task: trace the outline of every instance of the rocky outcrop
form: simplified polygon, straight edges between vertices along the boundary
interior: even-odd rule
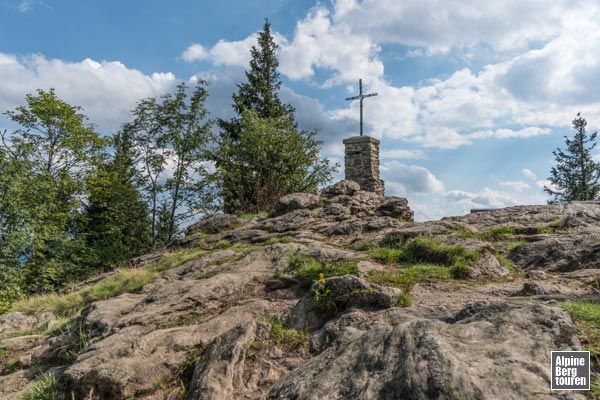
[[[537,269],[560,272],[568,272],[585,268],[591,268],[596,269],[600,268],[600,235],[596,235],[584,234],[586,235],[568,236],[564,235],[560,236],[547,236],[539,237],[537,241],[520,246],[513,251],[509,256],[516,264],[527,270],[532,269]]]
[[[324,189],[321,194],[291,194],[281,199],[270,216],[247,219],[223,214],[197,222],[188,229],[188,235],[171,248],[136,259],[130,267],[162,272],[160,277],[139,290],[93,303],[58,329],[53,328],[57,318],[48,312],[34,316],[12,313],[0,317],[0,400],[15,399],[44,372],[56,374],[58,392],[66,399],[122,400],[127,399],[315,399],[580,399],[586,393],[568,394],[549,391],[549,351],[580,349],[578,328],[559,302],[597,296],[600,261],[600,205],[588,203],[513,207],[416,224],[405,199],[362,191],[355,181],[343,181]],[[435,257],[428,258],[419,253],[411,260],[406,252],[419,240],[430,244]],[[467,274],[451,279],[456,255]],[[79,287],[93,285],[108,275],[84,282]]]
[[[391,309],[370,314],[357,311],[329,323],[324,328],[330,344],[319,354],[277,382],[269,392],[269,399],[313,399],[325,396],[329,399],[498,399],[581,398],[549,391],[550,374],[548,368],[551,350],[572,350],[581,348],[572,338],[575,332],[570,318],[567,313],[555,307],[513,303],[483,303],[474,303],[456,313],[430,316],[426,310]]]

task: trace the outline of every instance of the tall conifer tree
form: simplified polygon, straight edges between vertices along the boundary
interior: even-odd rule
[[[576,117],[572,122],[573,127],[576,132],[573,138],[565,137],[566,150],[558,148],[553,152],[557,163],[551,170],[550,182],[553,186],[547,186],[543,189],[554,198],[549,201],[553,203],[575,201],[598,200],[600,196],[600,163],[594,161],[591,153],[596,145],[597,131],[588,136],[586,131],[587,121],[578,113]]]
[[[258,33],[257,46],[252,46],[251,53],[250,68],[245,72],[246,82],[238,84],[238,93],[233,95],[233,109],[237,116],[230,121],[218,120],[222,137],[229,137],[236,141],[239,135],[242,113],[246,110],[255,111],[259,118],[288,118],[293,122],[294,114],[294,108],[288,104],[283,104],[279,97],[278,92],[281,86],[280,76],[277,70],[279,63],[277,53],[278,46],[275,42],[271,33],[271,24],[266,18],[262,31]]]

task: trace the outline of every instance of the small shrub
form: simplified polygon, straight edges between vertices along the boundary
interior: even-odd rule
[[[409,293],[402,291],[396,303],[397,308],[398,307],[408,307],[412,306],[413,302],[411,297]]]
[[[450,268],[450,274],[452,278],[461,280],[464,279],[468,279],[470,275],[471,271],[470,267],[466,264],[463,262],[457,262],[451,267]]]
[[[34,385],[21,395],[18,399],[21,400],[53,400],[59,398],[58,385],[55,376],[50,372],[41,377]]]

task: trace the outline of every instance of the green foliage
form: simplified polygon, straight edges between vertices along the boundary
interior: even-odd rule
[[[300,347],[306,345],[310,338],[309,334],[303,331],[299,331],[295,329],[286,328],[279,322],[271,319],[267,319],[267,321],[271,326],[270,339],[276,344],[281,345],[285,345],[286,347],[295,348]]]
[[[298,131],[290,119],[262,118],[254,111],[244,111],[240,123],[240,132],[236,141],[226,137],[222,141],[216,153],[218,164],[218,179],[225,206],[225,211],[229,213],[242,213],[268,211],[272,209],[279,198],[287,194],[297,192],[316,192],[318,186],[329,181],[334,168],[330,167],[328,160],[321,157],[319,153],[321,142],[317,141],[315,132]]]
[[[498,227],[491,228],[482,234],[482,236],[485,240],[498,241],[505,240],[508,236],[512,234],[513,232],[511,228],[507,226],[502,226]]]
[[[403,262],[412,263],[428,263],[449,266],[461,261],[468,262],[475,261],[479,258],[479,254],[462,246],[455,246],[443,243],[432,238],[424,237],[417,237],[410,241],[399,245],[392,244],[370,249],[369,255],[378,261],[388,264],[395,264]]]
[[[583,340],[587,350],[589,350],[596,359],[600,361],[600,303],[595,303],[580,301],[570,301],[563,304],[563,307],[566,308],[577,322],[580,329],[583,335]]]
[[[517,271],[517,267],[512,260],[499,254],[494,255],[500,263],[501,264],[505,267],[507,268],[507,270],[511,273],[515,273],[513,272]]]
[[[2,372],[5,374],[10,374],[23,368],[21,364],[17,358],[10,358],[6,361],[4,369]]]
[[[263,218],[268,216],[268,212],[260,212],[258,213],[253,213],[243,214],[238,216],[238,222],[243,225],[244,224],[255,218]]]
[[[451,277],[450,268],[434,264],[415,264],[402,269],[403,274],[407,280],[417,283],[422,282],[434,283],[435,282],[449,280]]]
[[[86,179],[102,161],[107,141],[100,138],[91,126],[86,125],[86,118],[81,112],[81,108],[69,105],[57,97],[53,91],[38,90],[37,95],[26,95],[26,104],[4,114],[21,127],[10,134],[2,133],[0,151],[0,230],[0,279],[3,287],[8,274],[14,276],[5,283],[9,288],[0,294],[2,307],[16,299],[21,292],[30,293],[53,290],[70,280],[87,276],[88,269],[85,263],[86,247],[81,237],[77,235],[78,220],[86,189]]]
[[[396,303],[396,307],[408,307],[412,306],[413,302],[410,293],[402,291]]]
[[[201,248],[185,248],[163,254],[157,264],[152,268],[154,271],[161,272],[177,267],[188,261],[208,253],[207,249]]]
[[[59,394],[58,383],[53,373],[52,372],[48,372],[41,377],[31,388],[27,389],[24,393],[20,395],[19,400],[54,400],[59,398]]]
[[[368,252],[371,257],[377,261],[384,263],[388,265],[396,264],[405,260],[406,260],[406,254],[403,248],[379,247],[373,247],[375,248],[370,248]]]
[[[475,261],[480,257],[475,251],[469,250],[462,246],[454,246],[443,243],[431,238],[423,237],[417,237],[404,246],[406,260],[415,263],[430,263],[450,266],[460,261]]]
[[[321,272],[328,277],[345,275],[347,274],[354,275],[358,275],[358,269],[356,261],[347,261],[335,263],[320,262],[313,258],[294,255],[290,259],[289,264],[289,268],[295,272],[295,276],[299,283],[299,288],[304,290],[310,287],[314,282],[319,281]]]
[[[13,306],[13,310],[32,315],[45,311],[49,311],[58,316],[68,317],[74,315],[86,306],[95,301],[106,299],[112,297],[128,292],[136,292],[153,279],[160,275],[156,272],[143,269],[118,269],[116,273],[92,285],[73,292],[62,294],[53,293],[44,295],[36,295],[16,302]]]
[[[557,203],[575,201],[598,200],[600,193],[600,163],[594,161],[592,151],[596,145],[597,132],[588,135],[586,131],[587,122],[579,112],[572,122],[573,127],[576,132],[573,138],[565,137],[566,150],[558,148],[553,152],[556,162],[556,166],[552,167],[549,179],[551,186],[544,187],[545,192],[554,197],[548,202]]]
[[[468,279],[470,275],[471,271],[469,265],[463,262],[456,262],[455,264],[450,267],[450,271],[449,271],[452,278],[461,280],[462,279]]]
[[[132,258],[140,255],[150,249],[150,223],[147,206],[134,184],[136,173],[134,165],[136,157],[132,148],[133,144],[130,133],[124,131],[115,135],[115,152],[111,160],[100,167],[88,180],[89,197],[84,212],[81,231],[89,248],[88,263],[91,267],[98,270],[111,269],[124,263]]]
[[[258,35],[258,46],[252,46],[251,53],[250,67],[246,74],[246,81],[238,86],[239,92],[233,95],[235,118],[230,121],[218,120],[221,131],[221,143],[215,154],[215,159],[218,169],[218,182],[223,200],[225,212],[238,214],[251,212],[270,211],[278,199],[284,195],[295,192],[316,192],[318,186],[330,181],[333,170],[326,159],[320,157],[319,152],[321,143],[315,139],[316,132],[298,131],[294,118],[294,110],[292,106],[282,104],[278,94],[281,83],[278,72],[277,47],[271,34],[269,21],[265,20],[264,28]]]
[[[199,80],[195,89],[188,99],[187,88],[184,83],[179,84],[175,93],[164,95],[160,99],[148,98],[139,102],[133,112],[134,120],[124,126],[124,131],[131,135],[134,149],[140,160],[139,182],[147,200],[150,211],[152,243],[157,247],[170,242],[179,233],[178,226],[200,212],[212,214],[215,210],[215,199],[210,176],[206,167],[206,162],[209,158],[208,148],[213,138],[205,106],[208,95],[206,81]],[[167,163],[173,166],[173,170],[167,173]]]
[[[221,134],[223,138],[228,138],[234,141],[238,141],[241,128],[240,116],[247,110],[255,111],[260,118],[287,119],[293,119],[294,109],[291,105],[284,105],[281,101],[278,94],[281,85],[280,76],[277,70],[279,63],[276,55],[278,46],[273,40],[268,19],[264,21],[263,29],[258,35],[257,46],[252,46],[251,51],[250,69],[245,72],[246,81],[238,86],[238,93],[233,95],[233,107],[237,117],[228,122],[220,119],[218,123],[222,130]]]

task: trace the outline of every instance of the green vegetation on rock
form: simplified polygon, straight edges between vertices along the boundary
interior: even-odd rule
[[[307,289],[315,282],[319,280],[321,272],[327,277],[338,276],[349,274],[354,275],[358,275],[357,261],[346,261],[334,263],[321,262],[313,258],[294,255],[290,258],[289,267],[294,273],[299,282],[298,284],[301,289]]]
[[[124,268],[119,270],[114,274],[92,285],[76,291],[64,294],[54,293],[43,295],[35,295],[17,302],[13,305],[13,310],[22,312],[31,315],[46,311],[51,311],[54,315],[63,317],[73,316],[86,306],[98,300],[102,300],[128,292],[134,292],[139,290],[153,279],[160,275],[156,272],[144,269],[130,269]]]
[[[53,400],[57,399],[59,395],[58,384],[53,372],[45,373],[40,379],[39,378],[33,386],[20,395],[19,400]]]

